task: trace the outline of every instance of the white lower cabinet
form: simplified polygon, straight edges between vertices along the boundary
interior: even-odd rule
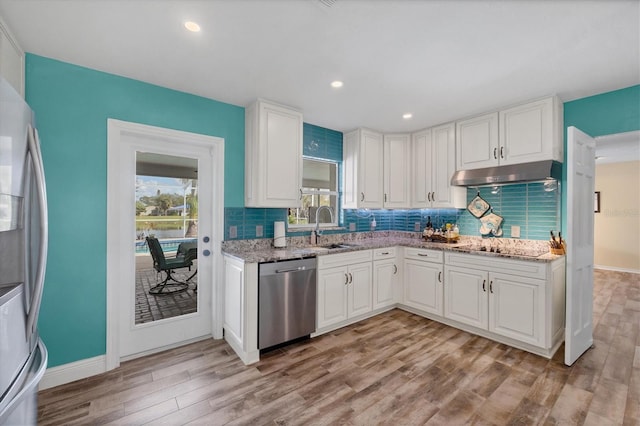
[[[432,314],[443,315],[442,293],[443,289],[443,276],[442,251],[408,248],[405,251],[405,259],[403,264],[404,270],[404,285],[403,304],[409,307],[415,308]]]
[[[257,346],[258,324],[258,263],[247,263],[231,256],[223,256],[224,274],[224,338],[234,350],[245,364],[249,364],[259,361],[259,352]]]
[[[543,349],[540,354],[550,356],[562,341],[564,326],[564,259],[553,262],[535,262],[505,259],[487,258],[472,255],[448,253],[445,258],[444,317],[462,324],[466,324],[509,339],[507,343],[520,342]]]
[[[360,316],[372,311],[372,255],[371,250],[366,250],[348,253],[322,256],[318,257],[317,288],[317,316],[318,330],[338,324],[352,318]]]
[[[399,269],[397,265],[396,252],[395,248],[374,249],[373,258],[373,309],[379,309],[389,307],[395,305],[397,300],[397,291],[398,285]]]

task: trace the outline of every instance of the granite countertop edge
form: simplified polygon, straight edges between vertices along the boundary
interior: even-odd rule
[[[325,255],[399,246],[413,248],[429,249],[461,253],[490,257],[541,262],[552,262],[565,256],[548,253],[537,256],[507,253],[499,253],[484,251],[479,251],[467,242],[456,243],[452,244],[446,243],[429,242],[413,238],[373,238],[360,240],[356,242],[350,242],[350,247],[329,249],[318,246],[274,248],[255,250],[222,250],[224,255],[231,256],[247,263],[261,263],[300,259]]]

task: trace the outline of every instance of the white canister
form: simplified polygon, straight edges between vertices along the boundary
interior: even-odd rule
[[[274,246],[279,248],[286,247],[285,229],[285,225],[284,221],[275,221],[274,224]]]

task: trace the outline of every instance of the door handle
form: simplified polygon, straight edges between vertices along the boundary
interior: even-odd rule
[[[493,281],[490,281],[489,290],[490,288],[490,293],[494,293],[492,287]]]
[[[438,280],[438,282],[442,282],[442,273],[443,272],[439,271]]]
[[[206,258],[206,256],[210,256],[211,253],[210,250],[206,249],[203,252],[203,254]]]
[[[364,192],[361,192],[361,201],[364,201],[365,197]]]
[[[431,195],[431,200],[432,202],[435,201],[435,192],[432,192]]]
[[[396,266],[394,263],[393,267],[394,265],[394,273],[393,273],[394,275],[397,274],[398,270],[397,264]]]
[[[483,292],[486,292],[486,288],[485,287],[486,283],[486,279],[484,280],[483,281],[482,286]]]
[[[300,200],[302,200],[303,196],[303,192],[301,188],[299,189],[300,195]]]
[[[504,147],[501,147],[500,150],[500,158],[504,159]]]
[[[427,195],[428,201],[431,202],[431,192],[428,192]]]
[[[349,278],[347,273],[343,274],[345,275],[345,283],[343,284],[347,285],[349,282]]]
[[[493,153],[494,159],[495,159],[499,158],[497,156],[497,148],[494,148]]]
[[[385,192],[384,197],[384,202],[387,202],[387,195]]]
[[[352,283],[353,281],[353,277],[351,273],[349,273],[349,283]]]

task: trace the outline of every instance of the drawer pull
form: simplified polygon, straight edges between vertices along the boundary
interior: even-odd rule
[[[418,256],[425,257],[429,257],[429,254],[417,253]]]
[[[391,253],[387,252],[383,252],[379,254],[383,255],[388,255]]]

